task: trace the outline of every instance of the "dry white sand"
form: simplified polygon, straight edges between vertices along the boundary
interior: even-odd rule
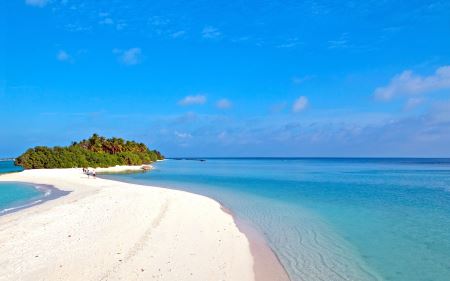
[[[255,279],[254,262],[247,237],[239,231],[231,215],[222,211],[219,203],[206,197],[185,192],[158,188],[152,188],[103,179],[89,179],[78,169],[54,169],[50,170],[29,170],[19,173],[0,175],[0,181],[14,181],[52,185],[62,190],[71,191],[69,195],[14,213],[0,217],[0,280],[165,280],[233,280],[242,281]]]
[[[132,172],[145,171],[144,168],[144,166],[148,168],[149,169],[153,169],[153,166],[149,165],[131,166],[121,166],[120,165],[116,166],[107,168],[95,168],[94,170],[98,173],[115,173],[128,172]],[[91,169],[93,168],[88,168]]]

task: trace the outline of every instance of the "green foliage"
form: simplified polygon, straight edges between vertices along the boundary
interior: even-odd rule
[[[107,138],[94,134],[89,139],[78,142],[73,142],[69,147],[55,147],[51,148],[43,146],[38,146],[28,150],[16,159],[15,164],[23,167],[26,169],[51,168],[97,167],[109,167],[117,165],[141,165],[164,159],[164,157],[158,150],[149,150],[145,144],[132,141],[126,141],[120,138]]]

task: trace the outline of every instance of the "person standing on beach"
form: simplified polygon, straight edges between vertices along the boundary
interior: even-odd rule
[[[95,180],[96,176],[96,171],[94,170],[93,169],[92,174],[92,175]]]

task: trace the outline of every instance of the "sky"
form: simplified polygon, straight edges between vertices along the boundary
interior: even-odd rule
[[[348,0],[336,1],[273,1],[202,1],[131,1],[20,0],[3,2],[0,13],[0,157],[17,156],[29,147],[40,145],[66,145],[96,133],[109,137],[117,136],[142,142],[170,157],[242,156],[335,157],[450,157],[450,1],[352,1]]]

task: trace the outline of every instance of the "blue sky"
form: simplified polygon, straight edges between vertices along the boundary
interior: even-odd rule
[[[120,136],[142,141],[170,156],[450,156],[450,1],[150,1],[119,1],[23,0],[4,3],[2,9],[0,67],[0,156],[14,156],[34,145],[63,145],[86,137],[95,132],[108,136]]]

